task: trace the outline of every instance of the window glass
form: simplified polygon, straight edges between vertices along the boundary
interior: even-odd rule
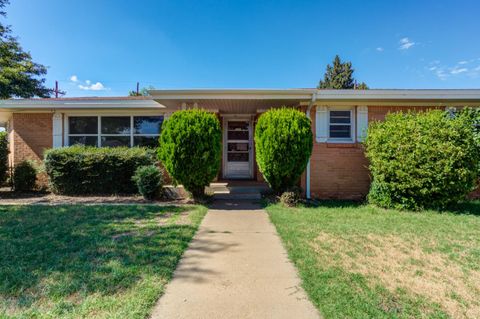
[[[228,153],[227,157],[229,162],[248,162],[249,160],[249,153]]]
[[[351,128],[351,111],[330,111],[329,114],[330,118],[329,119],[330,123],[329,130],[329,138],[338,138],[349,139],[352,137]]]
[[[98,117],[94,116],[86,116],[82,117],[69,117],[69,133],[72,134],[97,134],[98,132]]]
[[[135,117],[134,118],[134,134],[160,134],[161,127],[163,120],[163,116],[137,116]]]
[[[349,124],[351,120],[351,112],[349,111],[331,111],[330,114],[330,123],[345,123]]]
[[[101,139],[101,146],[104,147],[116,147],[125,146],[129,147],[130,145],[130,136],[102,136]]]
[[[67,145],[77,145],[77,144],[89,146],[97,146],[98,140],[97,136],[69,136],[69,144]]]
[[[134,146],[148,147],[155,148],[159,146],[159,136],[134,136]]]
[[[330,128],[330,137],[333,138],[351,138],[351,127],[348,125],[331,125]]]
[[[247,143],[228,143],[228,151],[238,151],[242,152],[249,151],[249,144]]]
[[[118,117],[101,117],[101,133],[104,134],[130,134],[130,116],[122,117],[116,116]]]

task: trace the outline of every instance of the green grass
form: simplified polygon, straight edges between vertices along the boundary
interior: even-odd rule
[[[297,266],[306,292],[325,318],[469,318],[480,317],[480,201],[460,205],[455,211],[442,212],[430,211],[420,213],[385,210],[366,205],[344,202],[325,202],[316,207],[285,208],[279,205],[271,205],[266,208],[282,239],[291,259]]]
[[[206,211],[204,206],[163,207],[146,205],[112,206],[79,206],[0,206],[0,318],[146,318],[158,299]]]

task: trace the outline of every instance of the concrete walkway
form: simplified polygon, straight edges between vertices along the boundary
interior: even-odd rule
[[[270,222],[265,211],[255,204],[248,202],[230,202],[224,201],[215,203],[204,218],[199,230],[184,255],[171,281],[153,311],[152,318],[206,318],[210,319],[223,318],[293,318],[297,319],[312,318],[319,318],[317,311],[308,299],[300,284],[295,268],[289,260],[274,227]]]

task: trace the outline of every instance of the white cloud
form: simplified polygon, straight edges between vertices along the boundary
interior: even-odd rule
[[[94,84],[89,85],[89,83],[86,84],[88,85],[78,85],[78,87],[82,90],[99,91],[107,90],[107,89],[101,82],[97,82]],[[90,82],[89,80],[88,82]]]
[[[435,71],[435,75],[441,80],[445,80],[447,79],[449,75],[442,69],[436,69]]]
[[[399,49],[402,50],[407,50],[416,44],[414,43],[416,42],[410,41],[411,40],[407,37],[400,39],[399,44],[400,44]]]
[[[381,52],[385,51],[384,50],[384,48],[380,47],[378,47],[377,46],[376,51]]]
[[[450,68],[450,72],[453,76],[454,75],[462,73],[466,72],[469,70],[466,68],[460,68],[456,66],[457,67],[455,67],[451,69]]]
[[[90,86],[91,82],[90,80],[86,80],[85,82],[88,86],[89,84]]]
[[[70,81],[74,82],[78,82],[78,77],[76,75],[72,75],[70,78]]]
[[[476,59],[469,60],[462,60],[452,65],[448,65],[442,64],[437,60],[430,63],[425,69],[429,71],[441,80],[445,80],[451,77],[463,77],[476,78],[480,77],[480,65],[476,64]],[[471,64],[471,67],[467,66]]]

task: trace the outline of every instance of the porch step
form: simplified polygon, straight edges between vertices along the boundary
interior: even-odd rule
[[[225,182],[211,183],[209,187],[206,188],[207,192],[213,193],[214,199],[223,199],[232,200],[251,199],[256,200],[261,199],[261,194],[269,189],[268,185],[264,183],[252,182],[244,182],[240,181],[238,182]]]
[[[213,198],[219,200],[257,200],[261,199],[261,193],[232,193],[214,193]]]

